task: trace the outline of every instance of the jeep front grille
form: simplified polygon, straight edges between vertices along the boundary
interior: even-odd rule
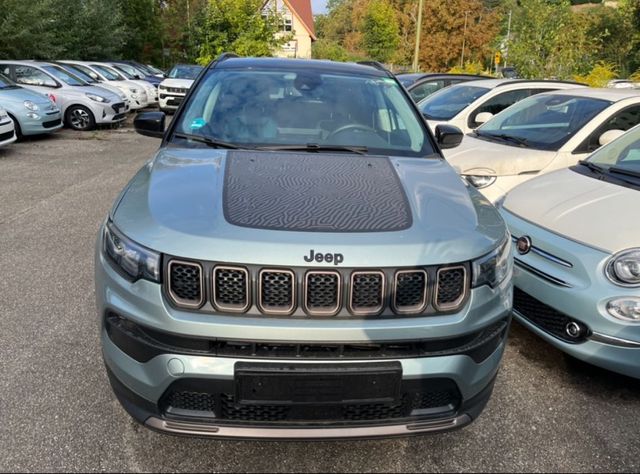
[[[373,315],[377,314],[382,310],[384,305],[385,283],[385,277],[383,272],[370,272],[360,271],[358,272],[353,272],[351,276],[351,285],[350,310],[354,315]]]
[[[446,310],[453,308],[458,307],[465,297],[467,284],[466,269],[462,266],[448,267],[439,269],[437,275],[436,300],[435,304],[437,309]]]
[[[266,314],[290,314],[295,309],[295,274],[289,270],[262,269],[259,275],[259,292],[258,299],[261,310]]]
[[[395,279],[395,289],[393,302],[395,311],[400,314],[413,313],[418,313],[423,311],[428,303],[427,296],[427,273],[423,270],[404,270],[396,272]]]
[[[212,313],[245,313],[252,316],[260,315],[304,317],[362,317],[425,316],[453,312],[459,309],[469,297],[470,275],[467,263],[453,266],[391,269],[350,269],[262,268],[255,265],[240,266],[202,262],[190,262],[168,257],[165,269],[165,289],[170,301],[176,307]]]
[[[312,315],[318,315],[331,316],[337,313],[340,309],[341,295],[341,277],[339,273],[334,271],[314,271],[306,273],[305,286],[305,308],[308,313]]]
[[[213,271],[213,304],[218,310],[237,312],[243,312],[247,310],[250,304],[249,295],[249,277],[248,272],[245,268],[239,267],[216,266]]]
[[[169,295],[177,305],[189,308],[197,308],[201,307],[204,301],[204,284],[202,268],[200,264],[176,260],[172,260],[169,264]]]

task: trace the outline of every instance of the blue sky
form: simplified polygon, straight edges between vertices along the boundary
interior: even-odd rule
[[[326,13],[326,0],[312,0],[312,5],[313,13],[315,14]]]

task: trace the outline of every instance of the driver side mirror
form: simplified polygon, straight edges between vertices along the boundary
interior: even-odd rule
[[[457,147],[461,142],[463,138],[463,132],[457,127],[451,125],[441,124],[436,126],[435,131],[435,137],[437,142],[441,149],[449,149]]]
[[[138,114],[134,120],[134,125],[136,132],[144,136],[156,138],[163,138],[165,129],[165,121],[166,115],[162,112],[144,112]]]
[[[483,124],[487,122],[493,118],[494,116],[495,115],[489,112],[482,112],[478,114],[477,114],[474,120],[474,122],[479,125],[478,126]]]
[[[616,129],[612,129],[605,132],[599,137],[599,143],[602,147],[603,146],[613,141],[625,133],[623,130]]]

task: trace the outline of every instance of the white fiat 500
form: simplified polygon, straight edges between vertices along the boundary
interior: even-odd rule
[[[637,218],[640,201],[640,125],[575,166],[539,177],[517,187],[507,195],[501,210],[515,241],[514,315],[525,326],[562,351],[592,364],[640,379],[640,222]]]
[[[443,151],[447,160],[491,201],[496,202],[515,186],[537,175],[574,165],[604,144],[609,143],[640,122],[640,94],[629,89],[581,89],[555,91],[528,98],[503,111],[473,133],[465,136],[459,149]]]

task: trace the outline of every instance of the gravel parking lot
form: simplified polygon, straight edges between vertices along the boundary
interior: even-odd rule
[[[48,138],[35,139],[0,149],[0,374],[0,471],[32,470],[57,471],[353,471],[640,471],[640,383],[568,359],[518,326],[513,327],[510,342],[490,405],[479,420],[466,429],[442,435],[376,441],[302,442],[228,442],[173,437],[152,432],[132,422],[112,395],[101,359],[93,292],[93,253],[96,231],[117,193],[158,146],[157,140],[141,137],[128,128],[84,133],[65,131]]]

